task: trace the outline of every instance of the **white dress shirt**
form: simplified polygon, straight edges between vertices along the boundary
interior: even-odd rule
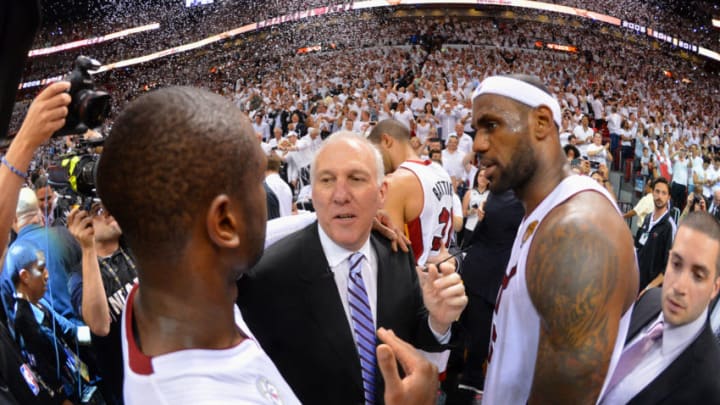
[[[601,403],[610,405],[615,404],[624,404],[628,402],[659,376],[701,333],[707,318],[707,307],[704,312],[693,321],[685,325],[674,327],[666,323],[661,337],[646,354],[641,362],[623,379],[610,391],[606,393]],[[647,331],[659,321],[664,321],[662,311],[656,321],[651,322],[630,342],[625,347],[627,348],[643,337]]]
[[[350,313],[347,295],[348,295],[349,268],[348,257],[355,252],[346,249],[338,245],[327,235],[318,223],[318,230],[320,242],[331,271],[333,272],[334,278],[336,284],[350,330],[353,330],[352,318]],[[361,274],[368,297],[373,319],[373,324],[377,330],[377,275],[378,261],[376,253],[371,247],[369,238],[365,243],[358,251],[363,254],[365,258],[362,262]],[[436,332],[431,327],[429,328],[440,344],[446,344],[450,339],[450,329],[444,335]]]

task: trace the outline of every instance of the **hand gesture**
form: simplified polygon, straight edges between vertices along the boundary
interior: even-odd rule
[[[468,300],[461,277],[455,271],[455,265],[449,261],[442,262],[448,255],[446,251],[444,257],[439,255],[431,259],[437,263],[441,262],[439,268],[434,264],[427,262],[427,273],[420,265],[416,268],[420,282],[425,306],[429,313],[430,325],[436,333],[445,334],[453,322],[457,320],[467,304]]]
[[[65,119],[68,113],[68,106],[71,101],[71,96],[65,92],[70,88],[70,83],[66,81],[60,81],[51,84],[39,93],[30,106],[26,116],[18,133],[17,139],[28,143],[34,150],[50,138],[53,133],[62,128],[65,124]]]
[[[399,247],[404,252],[408,252],[409,248],[408,247],[411,243],[402,230],[394,225],[389,215],[385,211],[379,210],[376,215],[373,222],[373,229],[381,233],[385,237],[391,241],[391,248],[393,252],[397,252]]]
[[[377,346],[376,352],[377,354],[378,366],[385,382],[384,400],[387,405],[431,405],[436,403],[436,399],[438,387],[438,372],[436,367],[417,352],[414,347],[396,336],[393,332],[380,328],[377,333],[378,337],[384,343]],[[397,367],[398,360],[406,377],[401,379]]]
[[[478,221],[482,221],[484,219],[485,211],[484,213],[484,208],[485,202],[483,202],[480,207],[477,208],[477,211]]]
[[[94,247],[95,240],[94,237],[94,230],[91,216],[87,211],[81,210],[76,206],[69,214],[67,220],[67,226],[70,232],[80,244],[82,249],[89,249]]]

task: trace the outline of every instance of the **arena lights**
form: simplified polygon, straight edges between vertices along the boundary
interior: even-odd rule
[[[452,1],[430,0],[366,0],[344,4],[319,7],[291,13],[250,24],[206,38],[202,40],[150,54],[105,65],[93,74],[146,62],[167,56],[199,48],[240,34],[254,31],[267,27],[333,13],[382,7],[422,5],[494,5],[527,8],[565,14],[600,21],[617,26],[621,26],[669,43],[686,50],[698,53],[708,58],[720,61],[720,54],[716,52],[690,43],[646,27],[614,17],[578,8],[536,1],[524,0],[462,0]],[[22,83],[18,85],[20,89],[28,88],[42,85],[60,79],[56,77]]]
[[[564,45],[548,43],[547,45],[546,43],[546,47],[550,49],[555,50],[572,53],[576,53],[578,52],[577,47],[569,45]]]
[[[712,19],[712,23],[713,27],[718,28],[720,28],[720,19]]]
[[[71,49],[97,44],[111,40],[125,37],[137,33],[158,29],[160,25],[158,22],[132,28],[123,30],[102,36],[75,41],[55,46],[39,49],[29,51],[28,56],[31,57],[39,56],[64,51]]]

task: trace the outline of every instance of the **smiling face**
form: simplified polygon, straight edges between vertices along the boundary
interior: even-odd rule
[[[485,94],[475,98],[473,102],[473,121],[476,131],[473,150],[481,155],[481,164],[486,167],[485,174],[490,182],[490,190],[494,193],[500,193],[510,189],[518,190],[526,185],[536,171],[537,162],[530,139],[528,121],[528,108],[505,97],[489,94]]]
[[[716,261],[720,252],[720,242],[709,237],[697,230],[681,226],[676,235],[672,250],[670,252],[662,289],[662,308],[665,321],[674,326],[680,326],[691,322],[698,318],[716,295],[720,287],[720,281],[716,273]]]
[[[319,224],[327,235],[336,243],[345,249],[356,251],[368,240],[377,210],[383,207],[385,185],[377,186],[378,172],[376,158],[371,146],[356,139],[343,138],[328,143],[317,155],[313,169],[314,173],[312,184],[312,200],[317,213]]]

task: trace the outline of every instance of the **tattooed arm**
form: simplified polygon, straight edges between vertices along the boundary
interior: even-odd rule
[[[630,232],[622,219],[605,198],[594,192],[586,192],[577,195],[551,212],[538,230],[529,253],[527,268],[527,286],[531,299],[541,318],[539,346],[529,403],[594,404],[599,396],[610,362],[621,317],[633,302],[638,282]]]

